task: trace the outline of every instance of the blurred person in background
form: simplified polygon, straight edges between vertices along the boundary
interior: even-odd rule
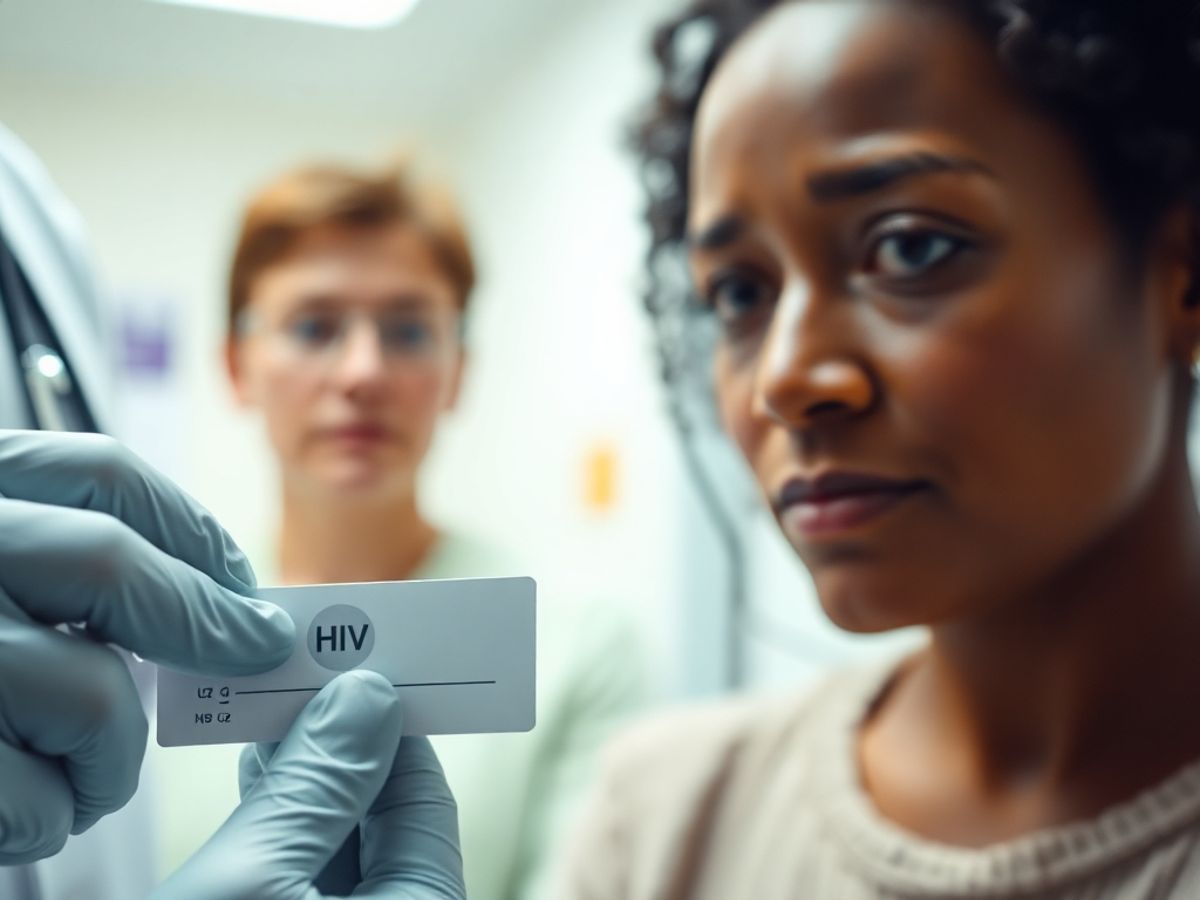
[[[510,553],[472,535],[443,530],[421,510],[418,478],[440,420],[454,407],[466,365],[463,324],[477,275],[465,228],[448,194],[401,167],[367,172],[338,166],[311,166],[286,173],[251,199],[242,221],[229,281],[227,370],[240,405],[261,414],[279,466],[282,515],[276,545],[252,558],[261,583],[286,585],[529,574]],[[617,606],[545,595],[538,602],[537,724],[532,733],[438,737],[433,740],[459,806],[467,885],[473,900],[518,900],[545,896],[546,873],[588,778],[598,748],[614,727],[641,704],[644,686],[635,630]],[[167,868],[174,868],[224,817],[237,802],[235,747],[159,751],[163,781],[189,791],[166,807]]]
[[[920,900],[924,898],[1186,900],[1200,896],[1200,525],[1187,450],[1200,328],[1200,15],[1195,2],[1106,0],[696,0],[655,38],[663,85],[639,134],[653,236],[651,309],[664,316],[693,302],[715,323],[714,384],[721,415],[834,623],[857,633],[926,625],[927,646],[906,658],[835,676],[807,697],[748,698],[683,713],[637,729],[616,746],[571,858],[560,900]],[[666,276],[677,259],[690,264],[692,290],[677,290]]]

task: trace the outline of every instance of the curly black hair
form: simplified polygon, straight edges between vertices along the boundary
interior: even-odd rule
[[[1134,258],[1166,211],[1188,201],[1200,212],[1200,0],[903,0],[912,3],[937,3],[964,17],[996,51],[999,60],[1032,101],[1062,124],[1073,136],[1111,219]],[[654,323],[663,376],[669,386],[678,389],[707,364],[706,345],[691,324],[691,289],[682,264],[692,132],[700,97],[720,58],[755,20],[773,7],[798,0],[696,0],[657,30],[652,44],[661,77],[657,92],[635,128],[634,141],[642,184],[648,199],[645,216],[650,232],[644,301]],[[674,418],[686,428],[678,397],[672,395]]]

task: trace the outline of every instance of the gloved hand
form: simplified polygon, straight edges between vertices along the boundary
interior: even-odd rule
[[[148,726],[125,658],[102,642],[112,642],[150,660],[193,672],[239,675],[269,670],[289,657],[295,637],[292,619],[274,605],[242,596],[254,591],[254,576],[244,556],[211,515],[166,479],[111,439],[95,435],[0,431],[0,865],[25,863],[57,853],[67,839],[124,805],[136,790]],[[53,627],[65,623],[74,625],[69,634]]]
[[[216,834],[154,893],[155,900],[317,900],[325,895],[314,884],[336,884],[354,897],[381,900],[465,900],[455,803],[427,738],[401,737],[401,711],[394,689],[382,675],[354,670],[334,679],[306,706],[281,745],[249,745],[243,752],[240,777],[243,800]],[[337,852],[357,825],[360,837],[357,855]]]

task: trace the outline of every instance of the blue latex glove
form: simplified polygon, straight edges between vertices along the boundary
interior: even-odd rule
[[[401,737],[401,712],[396,692],[382,675],[353,670],[334,679],[306,706],[281,745],[249,745],[242,754],[240,779],[243,801],[216,834],[154,893],[155,900],[312,900],[325,896],[315,884],[336,885],[353,897],[380,900],[461,900],[465,898],[455,802],[427,738]],[[360,839],[356,854],[337,852],[357,826]]]
[[[289,657],[295,636],[292,620],[276,606],[244,596],[254,591],[254,576],[244,556],[211,515],[166,479],[109,438],[93,435],[0,431],[0,865],[25,863],[57,853],[67,839],[124,805],[136,790],[148,727],[126,660],[103,642],[116,644],[150,660],[193,672],[236,675],[269,670]],[[68,632],[54,627],[63,624],[76,626]]]

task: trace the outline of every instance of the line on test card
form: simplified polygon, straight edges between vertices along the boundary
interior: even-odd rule
[[[398,688],[444,686],[460,686],[493,685],[497,684],[497,680],[478,680],[474,681],[454,681],[392,684],[391,686]],[[234,691],[238,695],[265,694],[299,692],[318,692],[322,688],[311,688],[264,689],[254,690]]]

